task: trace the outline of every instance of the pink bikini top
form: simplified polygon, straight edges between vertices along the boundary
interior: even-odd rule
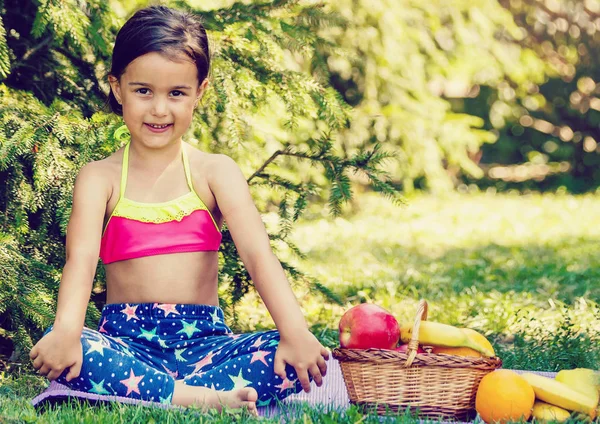
[[[181,148],[185,173],[190,192],[173,200],[161,203],[142,203],[133,201],[124,197],[127,179],[129,148],[129,142],[124,149],[119,199],[105,227],[101,240],[100,257],[104,264],[141,257],[173,253],[204,251],[219,251],[222,235],[213,217],[193,188],[189,166],[189,162],[185,149]]]

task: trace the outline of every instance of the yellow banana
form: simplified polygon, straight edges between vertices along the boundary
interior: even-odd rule
[[[457,327],[445,324],[429,321],[423,321],[420,323],[419,338],[419,343],[425,345],[447,347],[468,347],[480,353],[485,356],[490,357],[494,357],[494,352],[485,346],[483,346],[472,339],[468,334]],[[408,343],[411,339],[413,324],[406,324],[401,327],[401,339],[404,343]]]
[[[544,421],[560,422],[564,422],[570,418],[570,412],[560,407],[536,400],[533,407],[532,412],[532,417],[539,421],[546,422]]]
[[[579,368],[569,370],[562,370],[557,373],[555,379],[592,398],[600,399],[600,373],[591,369]]]
[[[598,400],[590,397],[573,389],[567,385],[554,379],[530,373],[525,373],[521,375],[533,388],[537,399],[570,411],[584,412],[594,419],[596,415],[596,409],[598,405]]]
[[[495,356],[495,352],[493,346],[485,336],[475,330],[468,328],[461,328],[462,331],[466,333],[469,338],[475,343],[481,346],[485,349],[487,348],[493,354],[490,356]]]

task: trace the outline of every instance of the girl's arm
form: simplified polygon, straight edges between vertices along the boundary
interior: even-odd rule
[[[230,231],[238,252],[252,279],[255,286],[271,315],[280,333],[291,332],[301,329],[307,329],[307,324],[279,261],[272,251],[268,236],[260,215],[251,196],[245,179],[236,163],[227,156],[219,155],[218,161],[211,167],[209,185],[217,201],[218,206]]]
[[[67,380],[78,377],[82,358],[80,339],[97,264],[103,219],[110,189],[100,166],[94,162],[83,167],[77,176],[74,189],[72,211],[67,229],[66,244],[66,261],[63,271],[59,288],[57,311],[52,331],[45,335],[33,348],[30,353],[35,368],[43,375],[47,375],[50,380],[57,378],[65,368],[71,367]]]
[[[74,189],[72,210],[66,234],[66,260],[59,288],[57,312],[53,328],[74,333],[79,337],[83,328],[85,316],[98,261],[102,229],[106,206],[110,193],[110,187],[106,182],[106,176],[98,163],[90,163],[83,167],[77,176]]]
[[[269,238],[259,213],[251,197],[247,183],[237,164],[227,156],[219,155],[209,170],[209,184],[222,214],[227,224],[239,254],[248,271],[259,294],[263,300],[277,327],[284,345],[295,345],[296,357],[285,361],[296,368],[303,387],[307,390],[309,383],[307,372],[313,376],[319,386],[321,382],[321,375],[325,374],[326,366],[323,358],[328,356],[328,351],[309,333],[306,321],[281,265],[271,248]],[[276,364],[276,371],[283,379],[286,373]]]

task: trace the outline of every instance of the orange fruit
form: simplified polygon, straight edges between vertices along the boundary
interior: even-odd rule
[[[535,394],[533,389],[529,383],[522,377],[513,371],[500,369],[492,372],[483,377],[478,388],[476,396],[476,409],[483,420],[487,423],[505,423],[522,419],[526,421],[530,418],[535,399]]]
[[[475,330],[468,328],[462,328],[462,331],[466,333],[470,340],[471,339],[476,344],[489,350],[494,353],[494,351],[493,347],[487,338],[480,333]]]
[[[466,347],[445,347],[434,346],[432,349],[432,353],[437,354],[444,354],[460,356],[467,357],[481,357],[482,355],[478,352],[470,348]]]

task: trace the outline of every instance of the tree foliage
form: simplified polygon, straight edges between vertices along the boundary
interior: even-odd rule
[[[493,90],[482,91],[481,96],[466,103],[464,110],[468,113],[477,114],[486,120],[486,126],[499,134],[498,142],[483,149],[483,162],[507,164],[525,164],[532,170],[534,178],[524,181],[529,175],[506,175],[503,182],[497,178],[499,188],[524,186],[535,189],[554,189],[560,185],[574,192],[581,192],[596,188],[600,185],[600,155],[598,130],[600,123],[599,55],[600,51],[600,2],[596,0],[575,1],[571,0],[501,0],[501,5],[511,12],[523,36],[517,41],[521,47],[533,51],[544,64],[546,77],[542,80],[528,81],[526,85],[519,85],[509,78]]]
[[[375,142],[383,142],[398,158],[388,169],[407,192],[416,185],[435,190],[453,189],[448,170],[479,178],[484,174],[472,159],[483,144],[495,142],[497,134],[484,126],[490,107],[474,112],[454,107],[455,99],[479,97],[481,86],[497,88],[510,79],[518,89],[534,82],[541,82],[545,75],[545,66],[532,49],[519,43],[521,32],[510,13],[495,0],[447,1],[394,0],[368,1],[340,0],[329,4],[347,20],[347,25],[330,28],[329,35],[346,55],[324,53],[332,74],[331,82],[351,105],[355,105],[351,127],[343,132],[343,142],[348,150]]]
[[[104,1],[50,0],[34,1],[0,0],[0,182],[0,257],[2,305],[0,312],[0,340],[11,340],[16,347],[15,357],[20,356],[52,321],[57,286],[64,261],[65,228],[70,215],[72,187],[77,172],[86,162],[102,158],[119,148],[127,138],[119,118],[106,112],[106,77],[114,36],[126,17],[115,12],[126,11],[128,4],[121,4],[121,9]],[[286,0],[252,4],[238,3],[208,10],[196,8],[205,20],[213,51],[212,88],[203,101],[205,108],[199,113],[189,137],[190,142],[207,151],[227,153],[239,160],[254,191],[266,190],[279,193],[274,198],[280,210],[281,225],[269,235],[275,243],[286,243],[290,228],[317,194],[328,191],[331,212],[336,214],[351,195],[348,173],[359,169],[368,174],[376,186],[392,195],[394,191],[378,167],[386,155],[376,144],[348,156],[335,151],[332,135],[348,124],[349,108],[333,88],[294,65],[293,54],[309,58],[323,40],[315,34],[333,18],[319,6]],[[250,288],[250,278],[238,256],[229,232],[225,229],[221,256],[222,302],[227,313],[234,314],[234,305]],[[87,320],[88,325],[93,325],[103,301],[104,272],[99,265]],[[308,284],[333,300],[330,292],[297,269],[283,264],[293,280]],[[312,169],[306,176],[285,173],[284,159],[292,159]],[[258,122],[270,123],[269,131],[259,131]],[[171,2],[174,6],[191,8],[183,2]]]

